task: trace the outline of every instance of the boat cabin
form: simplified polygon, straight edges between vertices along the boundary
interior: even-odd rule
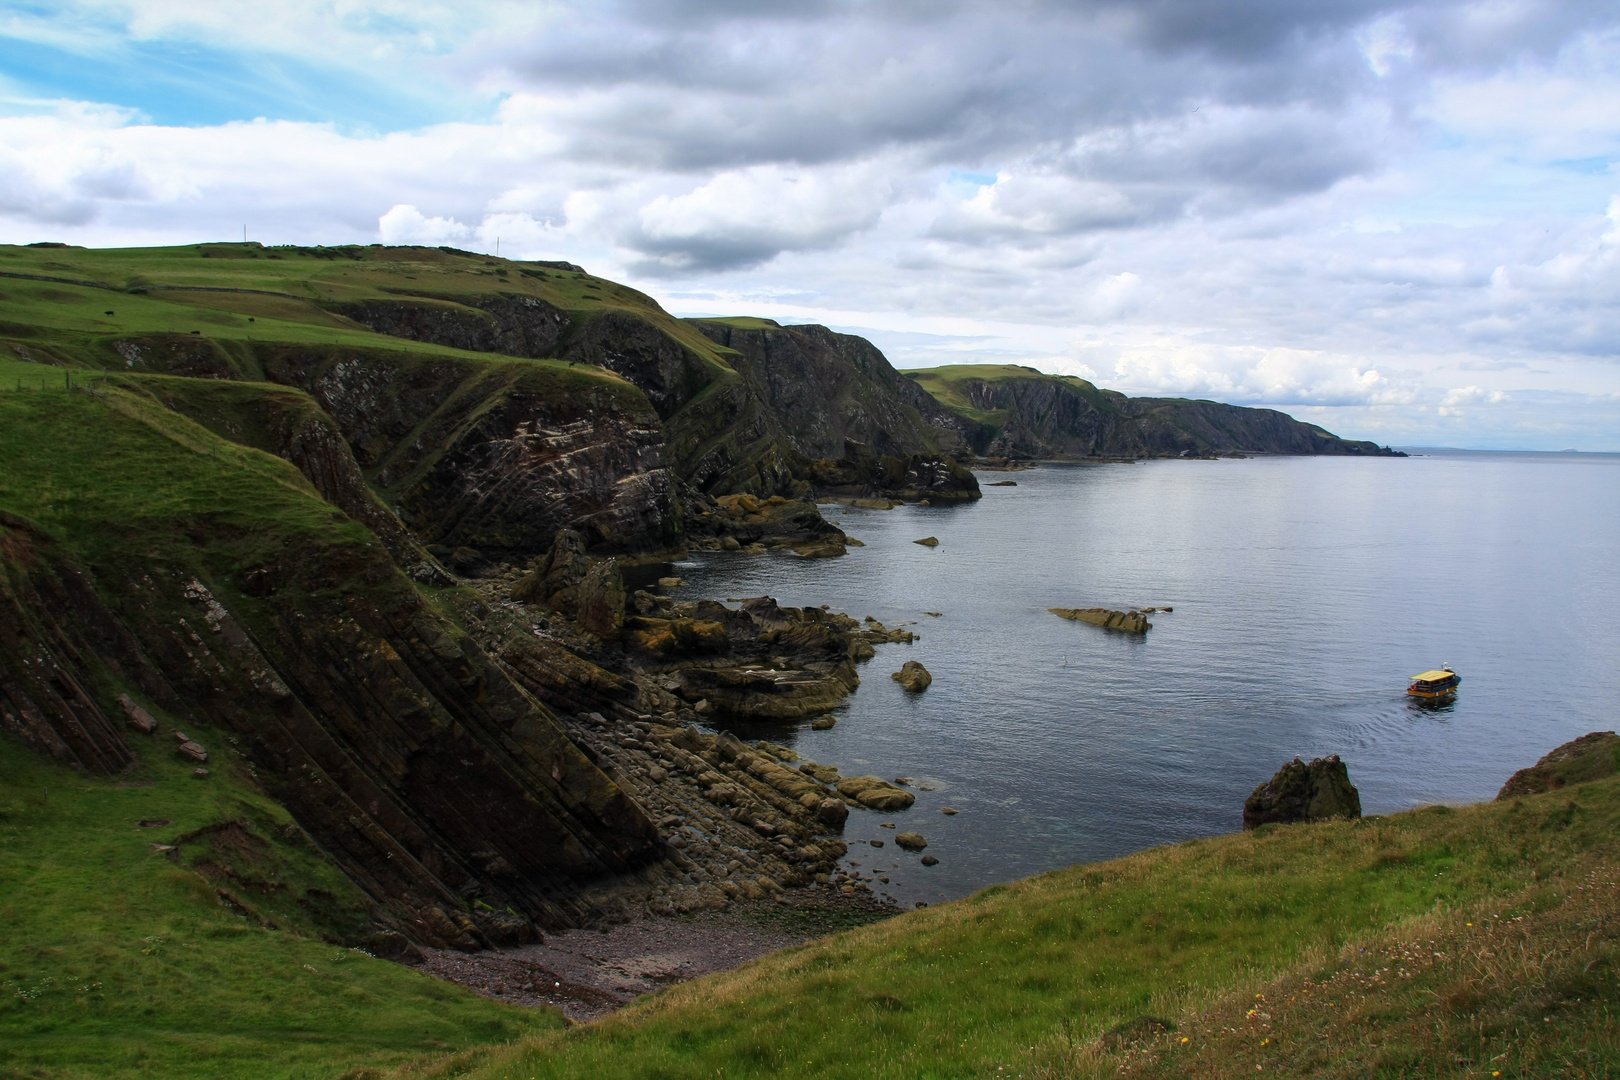
[[[1448,667],[1444,665],[1441,669],[1425,671],[1411,677],[1411,683],[1407,690],[1408,694],[1416,697],[1437,698],[1454,694],[1462,678]]]

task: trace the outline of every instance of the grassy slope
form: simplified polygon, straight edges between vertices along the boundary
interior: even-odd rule
[[[589,1029],[544,1037],[466,1061],[480,1078],[725,1076],[938,1077],[1089,1073],[1097,1061],[1064,1061],[1051,1047],[1092,1045],[1100,1032],[1145,1013],[1180,1017],[1208,1002],[1287,975],[1294,966],[1337,954],[1346,942],[1419,931],[1438,913],[1484,906],[1512,915],[1534,907],[1537,880],[1547,903],[1570,893],[1571,875],[1593,859],[1613,858],[1620,813],[1620,781],[1612,778],[1550,795],[1459,809],[1434,808],[1359,822],[1276,828],[1198,841],[992,888],[964,901],[918,912],[773,956],[734,972],[673,988]],[[1544,1043],[1577,1038],[1588,1015],[1563,1010],[1527,1035]],[[1204,1060],[1202,1075],[1252,1074],[1253,1061]],[[1617,1000],[1613,977],[1594,984],[1606,1008]]]
[[[568,313],[577,324],[614,309],[648,322],[702,359],[717,377],[734,376],[720,349],[689,325],[666,314],[646,295],[606,279],[431,248],[260,248],[256,245],[209,244],[147,249],[39,249],[0,245],[0,275],[32,275],[56,280],[0,276],[0,339],[38,348],[65,361],[95,367],[122,363],[106,344],[117,337],[135,334],[191,334],[227,341],[384,347],[408,354],[490,358],[491,354],[473,353],[379,335],[321,305],[368,299],[430,296],[453,302],[497,293],[537,297]],[[164,290],[161,285],[208,290],[244,289],[256,292]],[[71,282],[97,282],[101,288]]]
[[[203,729],[187,729],[212,749],[210,779],[193,779],[190,764],[163,752],[171,739],[164,732],[141,744],[143,763],[118,779],[93,779],[41,759],[6,736],[0,736],[0,970],[0,1076],[193,1076],[320,1077],[517,1036],[559,1024],[552,1015],[502,1006],[404,967],[324,942],[320,924],[289,899],[309,889],[325,889],[335,907],[360,904],[350,884],[306,842],[285,842],[298,834],[281,808],[255,791],[242,766],[232,762],[222,737]],[[151,847],[226,820],[245,823],[244,835],[258,837],[250,870],[283,887],[268,895],[237,885],[280,929],[268,930],[222,903],[210,883],[187,863],[219,856],[202,843],[184,845],[175,863]],[[142,820],[169,819],[170,825],[143,829]]]
[[[379,1065],[434,1049],[500,1040],[558,1023],[553,1016],[497,1005],[400,967],[326,944],[358,916],[362,901],[338,870],[317,855],[280,808],[261,794],[222,733],[189,724],[185,729],[211,749],[213,776],[199,781],[172,751],[173,724],[160,715],[165,730],[151,740],[132,735],[143,760],[131,775],[94,780],[39,759],[9,737],[0,741],[0,964],[0,1074],[83,1076],[330,1076],[359,1065]],[[288,462],[223,440],[141,395],[109,388],[101,398],[54,389],[0,394],[0,506],[38,522],[90,566],[117,567],[133,555],[178,569],[194,559],[197,530],[214,534],[209,559],[246,563],[291,538],[328,547],[376,543],[365,530],[323,502]],[[238,866],[237,892],[281,929],[266,931],[222,904],[192,865],[207,860]],[[205,835],[181,847],[174,864],[149,847],[225,821],[241,822],[241,850],[219,849]],[[140,818],[168,818],[173,824],[142,830]],[[122,688],[109,681],[99,696],[108,701]]]

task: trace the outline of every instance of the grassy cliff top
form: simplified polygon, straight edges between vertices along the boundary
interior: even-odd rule
[[[1007,410],[986,410],[977,406],[968,395],[968,384],[973,382],[993,384],[1017,381],[1048,382],[1059,384],[1077,393],[1100,410],[1112,412],[1114,407],[1110,399],[1121,396],[1099,388],[1088,381],[1075,376],[1052,375],[1024,365],[958,364],[926,369],[913,369],[902,371],[903,375],[917,383],[943,405],[962,416],[993,426],[999,426],[1007,418]]]
[[[102,249],[0,246],[0,340],[48,348],[70,363],[98,367],[117,360],[95,345],[118,337],[148,334],[192,335],[234,342],[379,347],[414,355],[452,355],[490,360],[493,356],[378,334],[338,312],[346,303],[385,300],[472,306],[491,297],[532,297],[562,311],[580,326],[610,311],[647,323],[702,359],[719,376],[730,372],[721,349],[688,324],[665,313],[653,299],[631,288],[581,272],[446,249],[419,247],[272,247],[227,243],[155,248]],[[618,381],[614,373],[592,368],[593,377]]]

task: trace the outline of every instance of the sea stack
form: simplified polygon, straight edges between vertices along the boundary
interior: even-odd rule
[[[1255,789],[1243,806],[1243,828],[1249,830],[1270,823],[1291,823],[1360,818],[1362,814],[1359,791],[1349,782],[1347,768],[1336,754],[1304,763],[1297,758],[1282,767],[1271,780]]]

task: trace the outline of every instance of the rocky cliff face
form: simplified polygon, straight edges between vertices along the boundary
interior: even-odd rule
[[[462,571],[505,559],[520,563],[548,549],[560,528],[584,531],[594,547],[609,552],[661,552],[679,546],[679,519],[660,426],[644,397],[627,384],[531,365],[414,361],[389,354],[287,351],[265,358],[271,377],[307,390],[334,419],[361,464],[394,501],[403,520],[423,543],[446,559],[454,555]]]
[[[429,297],[390,299],[369,299],[330,306],[334,311],[378,333],[468,350],[524,357],[548,357],[573,324],[567,314],[542,299],[528,295],[498,293],[452,300]]]
[[[1076,378],[1045,375],[1027,367],[942,368],[906,373],[950,410],[967,444],[980,456],[1001,458],[1192,457],[1239,453],[1385,455],[1392,453],[1371,443],[1345,440],[1275,410],[1240,407],[1209,401],[1161,398],[1129,398]]]
[[[132,737],[156,754],[179,726],[217,754],[240,753],[256,781],[283,804],[379,906],[378,918],[421,942],[467,948],[532,933],[532,925],[566,926],[588,916],[571,897],[583,882],[627,871],[662,854],[658,833],[641,809],[576,748],[550,713],[454,626],[431,610],[369,534],[339,520],[316,532],[274,529],[228,514],[190,523],[187,538],[156,563],[132,556],[111,565],[84,564],[20,517],[0,520],[0,720],[40,751],[96,771],[114,772],[133,761]],[[138,735],[108,707],[116,686],[159,722],[156,735]]]
[[[905,458],[911,455],[960,451],[964,445],[954,416],[911,381],[903,377],[868,340],[815,325],[778,327],[763,320],[750,320],[744,325],[722,320],[692,320],[692,324],[716,343],[734,351],[727,361],[742,377],[751,395],[763,403],[795,450],[809,459],[840,459],[848,442],[864,445],[878,455]]]
[[[914,458],[948,471],[947,456],[967,447],[957,418],[893,368],[870,342],[815,326],[780,327],[766,320],[672,320],[649,302],[585,313],[566,313],[531,297],[493,296],[373,300],[343,305],[341,313],[381,333],[461,348],[531,357],[547,356],[613,371],[643,392],[662,424],[664,459],[682,482],[701,493],[807,496],[822,482],[815,463],[826,460],[844,467],[843,485],[874,494],[900,494],[886,487],[895,468],[866,468],[884,458],[901,461],[900,475],[918,471]],[[976,484],[955,475],[950,489],[976,493]],[[845,446],[865,448],[852,456]]]

